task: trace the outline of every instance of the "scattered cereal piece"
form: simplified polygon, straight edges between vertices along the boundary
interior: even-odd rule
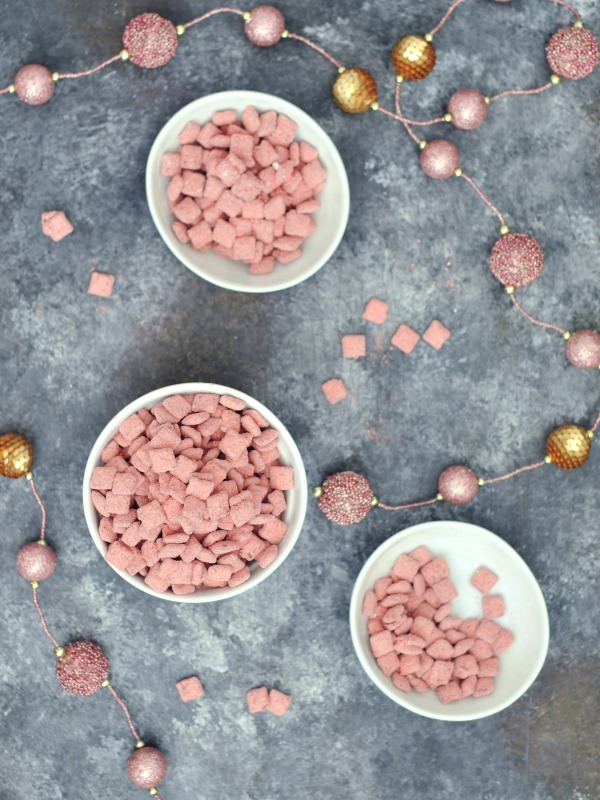
[[[450,336],[450,330],[437,320],[433,320],[423,335],[423,340],[436,350],[439,350],[444,344]]]
[[[51,238],[54,242],[58,242],[75,230],[63,211],[54,211],[41,212],[41,220],[42,230],[45,235]]]
[[[482,599],[483,616],[488,619],[502,617],[505,613],[505,605],[502,595],[484,595]]]
[[[367,303],[363,312],[363,319],[364,319],[375,324],[381,324],[386,321],[388,313],[388,304],[384,301],[375,298],[371,298]]]
[[[188,702],[199,699],[205,695],[205,690],[200,680],[197,676],[193,676],[179,681],[176,685],[178,692],[182,701],[187,703]]]
[[[334,405],[345,399],[348,393],[345,385],[342,379],[333,378],[335,379],[330,379],[322,384],[321,388],[328,402],[332,405]]]
[[[493,572],[485,567],[481,566],[476,571],[469,582],[483,594],[489,593],[496,583],[498,578]]]
[[[419,334],[407,325],[401,323],[391,340],[391,344],[395,347],[399,349],[408,356],[413,351],[420,338]]]
[[[268,702],[266,710],[278,716],[283,716],[287,711],[291,702],[291,697],[276,689],[271,689],[268,696]]]
[[[344,358],[358,358],[366,355],[366,337],[360,333],[356,335],[346,335],[342,336],[342,352]]]
[[[106,298],[111,296],[116,276],[109,274],[93,271],[91,275],[90,282],[87,291],[90,294]]]
[[[248,711],[253,714],[259,712],[267,710],[267,707],[269,703],[269,693],[266,687],[263,686],[250,690],[246,693],[246,697],[248,706]]]

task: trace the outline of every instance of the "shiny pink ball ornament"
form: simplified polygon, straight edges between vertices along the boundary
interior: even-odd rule
[[[250,12],[250,18],[245,24],[244,30],[247,37],[253,44],[263,47],[267,47],[272,46],[279,42],[285,29],[285,21],[283,16],[279,10],[272,6],[268,5],[263,5],[255,8]]]
[[[178,39],[177,30],[174,24],[155,13],[144,13],[131,19],[124,30],[122,39],[124,47],[129,54],[129,58],[134,65],[145,68],[156,68],[167,64],[175,55],[178,45]]]
[[[66,646],[64,655],[57,660],[56,667],[57,677],[63,688],[70,693],[82,696],[88,696],[99,691],[104,681],[108,679],[109,671],[108,662],[101,648],[95,643],[88,641],[77,641]]]
[[[19,574],[28,581],[33,581],[42,582],[51,576],[55,570],[57,562],[57,557],[55,551],[47,545],[43,545],[36,541],[24,545],[19,551],[16,558],[16,564]]]
[[[449,101],[448,110],[452,117],[452,123],[458,128],[462,130],[472,130],[478,128],[486,119],[488,112],[488,106],[483,95],[475,89],[463,89],[456,92]]]
[[[145,746],[132,753],[128,760],[127,769],[129,777],[134,784],[141,788],[149,789],[158,785],[164,779],[167,769],[167,763],[163,754],[158,749],[151,747]]]
[[[522,287],[534,281],[542,271],[544,259],[542,248],[534,238],[528,235],[519,233],[508,233],[500,238],[493,247],[490,256],[490,269],[494,276],[505,286]]]
[[[45,103],[51,99],[55,89],[55,82],[49,69],[39,64],[30,64],[21,68],[15,77],[14,82],[15,92],[21,101],[29,105],[37,106]]]
[[[569,361],[576,367],[586,369],[592,369],[600,367],[600,333],[592,330],[581,330],[572,334],[567,342],[566,349],[566,354]]]
[[[438,491],[446,502],[455,505],[463,505],[469,503],[476,495],[479,488],[478,479],[475,473],[469,468],[459,465],[447,467],[441,474],[438,481]]]
[[[318,498],[318,507],[327,518],[340,525],[349,525],[357,523],[363,520],[371,510],[374,504],[374,495],[368,482],[363,476],[351,471],[344,471],[328,476],[320,487],[314,492]]]
[[[575,80],[584,78],[591,74],[597,66],[600,59],[600,49],[596,37],[586,28],[565,27],[556,32],[551,38],[546,49],[547,59],[553,72],[564,78]]]
[[[460,164],[460,154],[455,145],[448,141],[439,139],[428,142],[422,151],[420,157],[420,164],[425,174],[434,179],[446,179],[452,176],[455,170],[459,168]]]

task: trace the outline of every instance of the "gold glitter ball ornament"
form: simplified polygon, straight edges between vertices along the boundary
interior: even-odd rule
[[[406,80],[420,80],[428,76],[435,66],[436,60],[436,51],[432,44],[426,41],[424,37],[416,35],[407,35],[397,42],[392,49],[391,62],[396,73]]]
[[[333,97],[338,106],[347,113],[357,114],[367,112],[377,100],[377,88],[376,81],[370,73],[358,66],[346,69],[338,75],[333,87]]]
[[[549,436],[546,443],[546,452],[556,466],[562,469],[576,469],[582,466],[588,459],[591,448],[591,440],[585,428],[572,424],[568,424],[556,428]]]
[[[25,476],[31,469],[34,457],[34,452],[32,444],[22,435],[15,433],[8,433],[0,436],[0,475],[9,478],[16,479]]]

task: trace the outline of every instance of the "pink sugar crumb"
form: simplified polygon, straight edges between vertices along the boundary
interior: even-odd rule
[[[366,356],[366,337],[361,334],[350,334],[342,336],[341,340],[343,357],[350,359],[362,357]]]
[[[87,293],[97,296],[107,298],[111,296],[116,276],[109,274],[93,271],[91,275]]]
[[[363,312],[363,319],[374,324],[381,324],[386,321],[388,313],[388,304],[384,301],[375,298],[371,298],[367,303]]]
[[[450,337],[450,330],[437,320],[433,320],[423,335],[423,340],[436,350],[439,350]]]
[[[266,710],[269,702],[269,693],[266,687],[263,686],[250,690],[246,693],[246,697],[248,706],[248,711],[252,714],[264,711]]]
[[[188,678],[181,680],[176,683],[177,690],[181,699],[185,703],[199,699],[205,695],[205,690],[200,680],[196,675]]]
[[[342,379],[333,378],[323,383],[321,387],[327,401],[332,405],[334,405],[340,402],[346,398],[348,393],[345,385]]]
[[[391,340],[391,344],[407,355],[411,354],[418,342],[420,338],[419,334],[406,324],[400,324]]]
[[[492,571],[482,565],[476,571],[469,582],[483,594],[489,593],[496,583],[498,578]]]
[[[70,234],[74,230],[73,226],[62,211],[52,211],[42,212],[41,217],[42,232],[47,236],[51,238],[54,242],[58,242]]]

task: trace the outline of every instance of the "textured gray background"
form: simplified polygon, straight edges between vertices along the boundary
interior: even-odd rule
[[[219,605],[195,607],[161,602],[135,591],[101,561],[85,527],[79,488],[87,455],[102,426],[125,404],[148,390],[182,380],[215,380],[257,396],[283,419],[298,440],[312,485],[341,465],[367,473],[380,497],[394,503],[433,495],[441,468],[462,461],[491,476],[541,457],[545,438],[554,425],[570,420],[589,425],[598,410],[599,378],[568,366],[560,337],[531,327],[514,312],[487,269],[487,254],[496,237],[496,221],[464,184],[428,180],[419,169],[416,150],[398,125],[377,114],[348,118],[329,99],[334,72],[325,61],[295,42],[260,51],[244,39],[239,18],[226,15],[188,33],[175,60],[157,72],[119,64],[91,78],[60,84],[50,104],[34,110],[9,97],[1,98],[0,262],[2,330],[0,428],[21,430],[35,441],[37,481],[50,510],[48,536],[60,555],[58,570],[39,593],[57,638],[94,637],[110,657],[114,684],[126,697],[144,738],[162,747],[171,767],[161,795],[166,799],[270,800],[369,799],[591,800],[600,796],[600,678],[598,674],[598,451],[581,471],[566,474],[550,467],[485,491],[464,510],[441,506],[411,513],[375,513],[361,525],[346,530],[331,525],[311,506],[302,536],[290,558],[269,580],[250,593]],[[347,234],[334,258],[311,281],[279,295],[246,296],[217,289],[197,278],[172,258],[151,223],[144,196],[144,163],[154,136],[173,112],[201,94],[246,87],[282,95],[314,116],[337,142],[349,174],[353,202]],[[352,584],[365,558],[391,533],[417,521],[451,517],[487,526],[515,546],[539,579],[549,605],[552,635],[548,662],[533,689],[510,709],[490,719],[454,726],[414,716],[396,706],[371,685],[354,657],[346,621]],[[544,275],[521,296],[531,311],[571,328],[599,325],[598,252],[599,85],[597,76],[533,98],[514,98],[495,104],[485,125],[474,133],[442,132],[461,146],[464,166],[504,209],[513,228],[535,233],[547,253]],[[125,775],[131,740],[119,708],[102,694],[86,699],[66,695],[53,677],[54,659],[13,561],[20,544],[35,537],[40,517],[24,482],[1,483],[2,626],[0,796],[9,800],[143,797]],[[543,50],[550,33],[571,20],[566,10],[542,0],[471,0],[437,37],[438,66],[428,81],[406,88],[406,112],[418,116],[438,115],[455,89],[471,85],[488,93],[542,84],[548,74]],[[0,60],[4,86],[24,62],[39,61],[61,71],[83,69],[120,50],[121,28],[133,14],[155,9],[179,23],[213,6],[194,2],[1,0]],[[392,103],[391,46],[402,34],[430,29],[448,6],[443,0],[409,3],[280,0],[289,28],[328,46],[344,64],[360,63],[377,75],[382,105]],[[390,315],[379,351],[358,363],[341,362],[339,335],[364,330],[361,309],[371,295],[389,299]],[[395,325],[405,321],[421,332],[434,317],[452,328],[452,339],[438,354],[421,342],[410,358],[386,349]],[[265,681],[293,694],[292,710],[284,719],[246,714],[244,691]],[[57,245],[40,234],[40,211],[64,208],[75,225],[75,233]],[[117,274],[114,296],[106,302],[85,294],[91,268]],[[207,698],[183,706],[174,681],[195,672],[206,682]],[[337,374],[348,382],[349,399],[330,409],[321,394],[320,382]],[[579,7],[592,28],[600,29],[600,12],[593,0],[580,0]],[[377,347],[372,326],[367,331],[370,352]]]

